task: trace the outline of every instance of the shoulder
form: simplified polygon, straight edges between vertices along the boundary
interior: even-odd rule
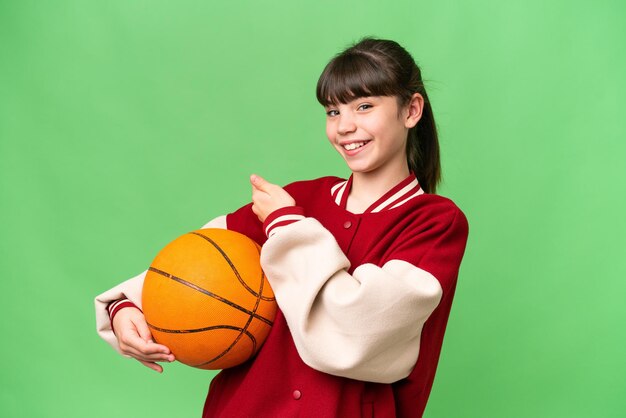
[[[422,204],[425,209],[433,215],[441,216],[444,219],[451,219],[459,217],[466,219],[465,214],[455,202],[449,198],[440,195],[426,193],[419,197],[423,199]]]
[[[457,231],[461,235],[467,236],[469,228],[469,224],[466,215],[454,201],[446,197],[439,195],[426,193],[414,199],[408,210],[414,219],[416,226],[420,229],[426,228],[440,230],[440,231],[452,229]]]
[[[467,219],[463,211],[450,199],[439,195],[429,194],[423,194],[416,198],[411,211],[407,211],[406,227],[399,233],[398,242],[398,253],[394,257],[408,262],[428,272],[438,279],[445,293],[451,289],[456,280],[458,270],[466,248],[469,234],[469,227]]]

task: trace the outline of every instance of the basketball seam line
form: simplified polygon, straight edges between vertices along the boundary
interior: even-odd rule
[[[167,333],[181,334],[202,332],[219,329],[229,329],[241,332],[232,344],[221,353],[212,359],[196,365],[192,365],[192,367],[198,367],[207,365],[218,360],[230,352],[230,350],[234,347],[244,333],[251,340],[252,346],[252,352],[248,358],[249,360],[256,351],[257,342],[255,336],[245,329],[233,326],[225,325],[214,326],[196,329],[186,330],[174,330],[161,328],[148,323],[149,327],[157,331]],[[249,325],[249,321],[246,327]]]
[[[220,253],[229,265],[233,271],[238,280],[247,291],[253,295],[267,301],[273,301],[276,299],[272,297],[268,297],[258,294],[251,288],[248,285],[241,277],[234,264],[230,259],[226,253],[215,241],[208,237],[197,232],[191,232],[190,234],[196,235],[204,239],[213,245]],[[263,270],[262,272],[262,280],[265,276]]]
[[[233,302],[225,298],[213,293],[194,284],[183,279],[153,267],[149,267],[149,270],[166,277],[179,283],[195,290],[215,299],[228,305],[234,308],[250,315],[271,326],[274,323],[268,319]]]

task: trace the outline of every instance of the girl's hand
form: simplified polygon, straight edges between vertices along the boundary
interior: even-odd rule
[[[146,322],[143,314],[139,309],[131,307],[120,309],[115,315],[113,321],[113,325],[122,353],[130,356],[136,359],[144,365],[160,373],[164,372],[162,366],[156,363],[157,361],[174,362],[174,356],[167,347],[153,342],[151,333]]]
[[[253,204],[252,209],[262,223],[264,222],[268,215],[274,211],[281,208],[291,206],[295,206],[295,201],[292,196],[281,187],[277,185],[268,182],[259,176],[253,174],[250,178],[252,186],[252,198]]]

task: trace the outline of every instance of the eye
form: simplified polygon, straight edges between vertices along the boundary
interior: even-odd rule
[[[359,105],[357,109],[360,110],[366,110],[373,107],[371,104],[365,103],[360,105]]]
[[[334,109],[331,109],[326,112],[327,117],[328,116],[332,116],[330,117],[338,115],[339,113],[338,111]]]

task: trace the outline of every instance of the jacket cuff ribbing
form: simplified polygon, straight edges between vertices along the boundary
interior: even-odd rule
[[[269,214],[263,224],[263,229],[268,238],[276,233],[276,231],[280,228],[298,221],[304,219],[305,217],[303,208],[298,206],[288,206],[276,210]]]
[[[115,301],[111,303],[107,306],[107,310],[110,318],[112,332],[115,333],[113,325],[113,321],[115,316],[121,309],[130,307],[138,309],[141,311],[133,302],[128,299],[120,299],[122,300]]]

